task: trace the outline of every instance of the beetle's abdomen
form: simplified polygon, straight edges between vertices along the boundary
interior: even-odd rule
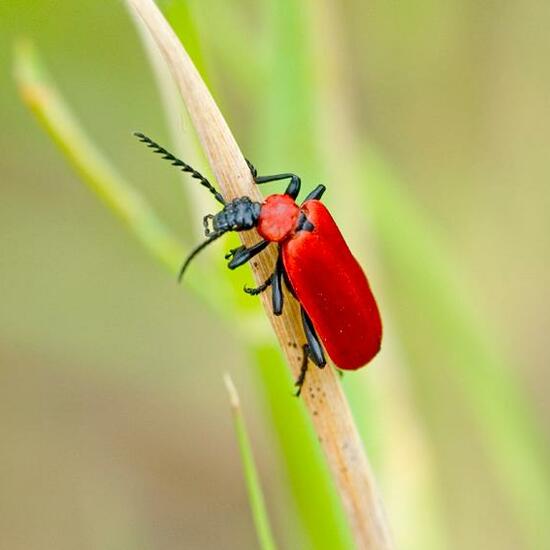
[[[290,235],[294,229],[300,213],[299,207],[290,196],[281,194],[275,194],[267,197],[261,206],[260,216],[258,222],[258,233],[265,239],[272,242],[278,242],[282,241]]]
[[[222,211],[214,216],[212,222],[214,232],[239,231],[251,229],[256,225],[260,214],[261,203],[254,202],[248,197],[241,197],[232,201],[225,206]]]
[[[331,215],[323,204],[315,199],[302,204],[302,209],[313,226],[313,231],[298,231],[289,239],[282,243],[283,261],[286,272],[298,299],[309,316],[329,356],[338,368],[354,370],[368,363],[379,352],[382,335],[382,325],[377,305],[364,272],[351,253]]]

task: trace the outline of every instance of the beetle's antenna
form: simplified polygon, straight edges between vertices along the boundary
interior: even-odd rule
[[[225,205],[226,201],[223,197],[205,177],[189,165],[176,157],[171,153],[147,136],[140,132],[134,132],[134,135],[143,143],[148,147],[152,149],[154,153],[160,154],[163,159],[170,161],[172,165],[180,168],[184,172],[191,174],[192,177],[198,180],[200,184],[207,188],[221,204]]]
[[[195,257],[195,256],[207,246],[216,240],[224,234],[225,234],[225,231],[221,231],[211,235],[211,236],[195,248],[189,255],[184,262],[180,270],[178,277],[178,282],[181,282],[184,274],[189,264]]]

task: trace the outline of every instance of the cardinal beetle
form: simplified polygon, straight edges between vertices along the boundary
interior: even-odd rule
[[[365,274],[350,251],[330,213],[320,200],[326,189],[324,185],[318,185],[299,206],[296,201],[302,183],[298,176],[288,173],[259,177],[254,166],[247,161],[256,184],[288,179],[289,183],[284,194],[271,194],[261,204],[245,196],[227,201],[205,177],[142,133],[134,133],[138,139],[175,166],[188,173],[211,192],[223,208],[219,213],[206,215],[203,220],[206,240],[193,250],[183,264],[179,274],[180,281],[192,259],[203,249],[229,231],[243,231],[256,228],[262,240],[250,247],[241,246],[232,250],[226,255],[229,269],[234,269],[244,264],[263,251],[271,243],[278,244],[278,257],[272,275],[257,288],[243,288],[248,295],[258,295],[271,286],[273,314],[280,315],[283,309],[283,283],[300,304],[302,322],[306,339],[303,349],[303,360],[300,375],[296,383],[298,396],[304,382],[309,358],[319,369],[326,365],[323,345],[336,366],[344,370],[355,370],[367,364],[380,350],[382,327],[379,311]]]

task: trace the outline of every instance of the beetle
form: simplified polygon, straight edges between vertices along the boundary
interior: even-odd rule
[[[306,341],[303,345],[303,358],[300,374],[295,384],[299,395],[306,376],[309,358],[320,369],[326,365],[323,347],[338,369],[355,370],[369,363],[380,350],[382,334],[382,324],[378,307],[363,270],[350,251],[337,225],[326,207],[320,200],[326,189],[324,185],[317,185],[299,206],[296,202],[301,186],[301,179],[292,172],[259,177],[256,168],[247,160],[255,183],[260,184],[282,180],[290,180],[284,193],[268,195],[260,204],[246,196],[227,201],[204,176],[142,133],[136,132],[135,136],[156,153],[196,179],[213,194],[223,209],[217,213],[205,215],[203,222],[206,240],[192,251],[182,265],[178,279],[181,280],[189,264],[200,251],[228,232],[256,229],[262,239],[251,247],[240,246],[229,251],[226,257],[229,269],[234,269],[246,263],[274,242],[278,247],[278,255],[272,275],[256,288],[243,287],[248,295],[258,295],[271,287],[273,313],[281,316],[284,301],[283,284],[299,302],[303,327]]]

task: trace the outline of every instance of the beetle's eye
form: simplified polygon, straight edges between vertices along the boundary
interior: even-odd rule
[[[214,230],[213,223],[214,217],[215,216],[211,214],[207,214],[203,219],[204,232],[206,237],[207,237],[212,234]]]

